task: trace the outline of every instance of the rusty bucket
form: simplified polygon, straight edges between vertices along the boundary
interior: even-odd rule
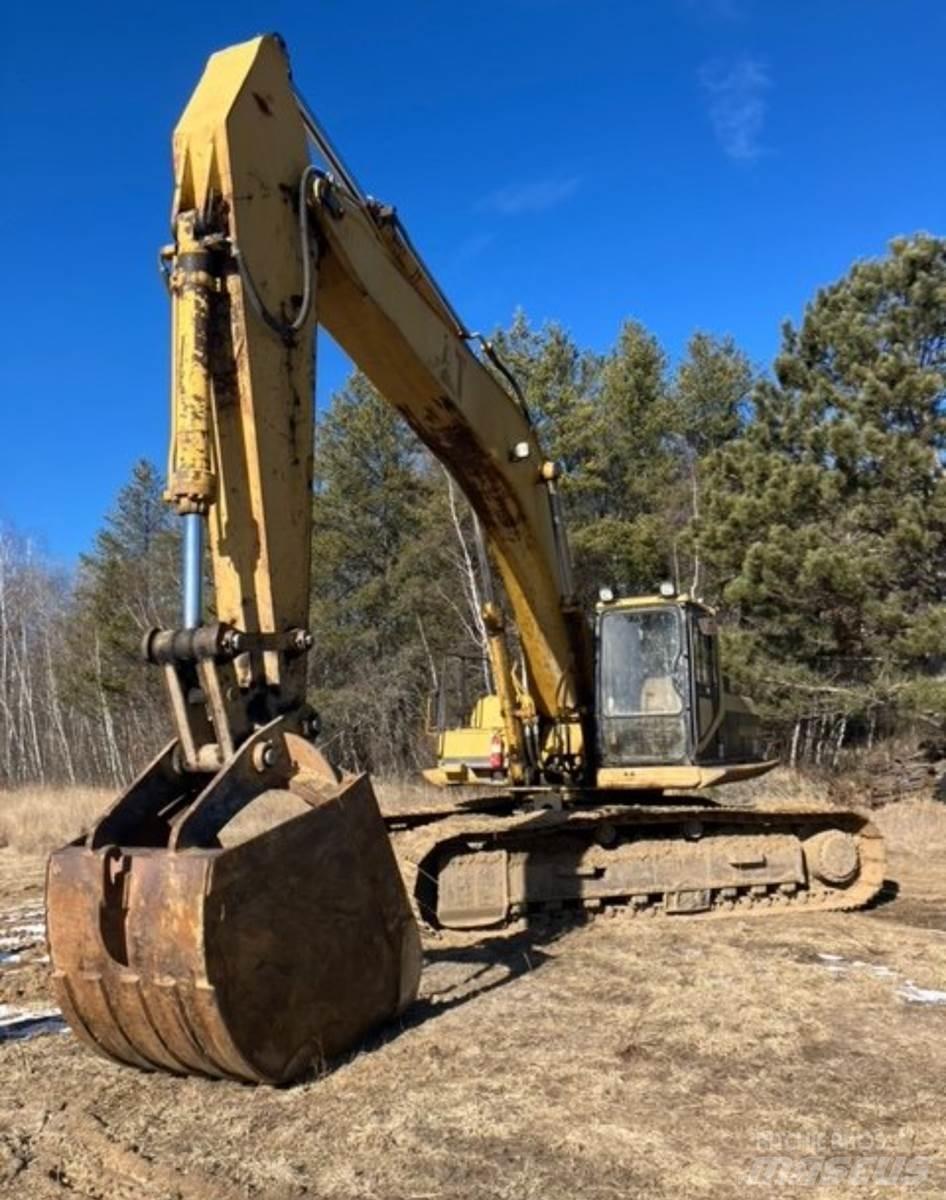
[[[273,765],[254,770],[251,743],[195,797],[192,783],[176,770],[172,743],[87,835],[51,855],[47,872],[48,939],[57,999],[74,1032],[97,1052],[135,1067],[267,1083],[284,1083],[355,1045],[369,1030],[402,1011],[415,997],[420,971],[419,936],[368,776],[337,780],[314,750],[296,735],[269,731],[267,745],[279,747]],[[288,780],[290,790],[307,801],[310,809],[238,845],[222,847],[216,834],[249,799]]]

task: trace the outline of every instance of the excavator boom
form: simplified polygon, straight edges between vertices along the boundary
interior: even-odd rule
[[[523,402],[511,395],[469,347],[469,336],[424,284],[395,217],[378,206],[368,206],[324,180],[316,193],[318,224],[324,247],[319,283],[319,320],[449,471],[469,501],[485,531],[518,627],[537,710],[551,719],[572,717],[589,698],[592,668],[576,629],[583,620],[577,605],[555,488],[559,468],[544,457]]]

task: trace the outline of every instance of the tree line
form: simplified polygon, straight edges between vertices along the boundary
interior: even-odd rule
[[[731,338],[696,332],[676,365],[642,323],[627,321],[606,354],[584,349],[556,322],[536,327],[521,313],[493,338],[497,351],[517,378],[546,451],[566,468],[562,488],[578,585],[589,607],[602,583],[629,593],[651,591],[665,578],[718,607],[726,669],[734,686],[755,701],[775,747],[795,761],[833,762],[843,746],[865,745],[907,725],[942,734],[946,704],[946,240],[919,235],[894,241],[882,259],[859,262],[807,304],[799,325],[786,322],[772,367],[759,370]],[[310,685],[329,753],[346,766],[404,773],[429,760],[426,707],[451,652],[481,660],[483,580],[469,510],[451,479],[357,371],[318,418],[314,494]],[[179,528],[161,497],[162,481],[155,467],[140,461],[91,547],[71,574],[49,567],[26,539],[8,530],[0,538],[0,782],[125,782],[170,734],[158,673],[141,664],[138,647],[145,629],[179,621]]]

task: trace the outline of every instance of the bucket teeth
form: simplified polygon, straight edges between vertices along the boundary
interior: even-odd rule
[[[420,969],[419,938],[369,779],[363,776],[322,794],[314,808],[238,846],[174,850],[145,846],[91,848],[92,837],[53,853],[47,871],[48,933],[56,994],[63,1012],[78,1037],[107,1057],[142,1068],[271,1083],[285,1082],[311,1065],[348,1049],[371,1028],[400,1011],[415,995]]]

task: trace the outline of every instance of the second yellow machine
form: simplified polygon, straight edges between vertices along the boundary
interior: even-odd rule
[[[163,255],[173,312],[173,420],[168,498],[186,523],[183,627],[149,633],[144,655],[165,677],[177,735],[85,836],[52,855],[46,880],[49,940],[58,999],[75,1032],[99,1052],[132,1065],[256,1081],[282,1082],[354,1044],[367,1030],[403,1010],[416,995],[421,961],[419,927],[489,930],[565,910],[670,916],[849,908],[866,903],[883,881],[883,844],[863,817],[838,811],[751,812],[667,792],[704,788],[761,772],[749,711],[725,693],[712,612],[688,597],[602,598],[594,615],[582,612],[575,595],[555,464],[545,457],[517,385],[487,343],[466,328],[421,259],[394,210],[367,197],[293,87],[284,45],[268,35],[213,55],[174,133],[174,242]],[[443,727],[435,782],[474,784],[477,798],[444,810],[404,811],[384,822],[367,778],[343,777],[318,750],[318,720],[306,702],[309,588],[315,324],[321,323],[449,471],[475,512],[515,622],[523,665],[513,668],[501,604],[491,596],[483,612],[495,691],[477,702],[464,727]],[[242,808],[270,789],[289,789],[309,805],[302,814],[238,845],[218,836]],[[215,620],[205,623],[201,592],[205,534],[214,582]]]

